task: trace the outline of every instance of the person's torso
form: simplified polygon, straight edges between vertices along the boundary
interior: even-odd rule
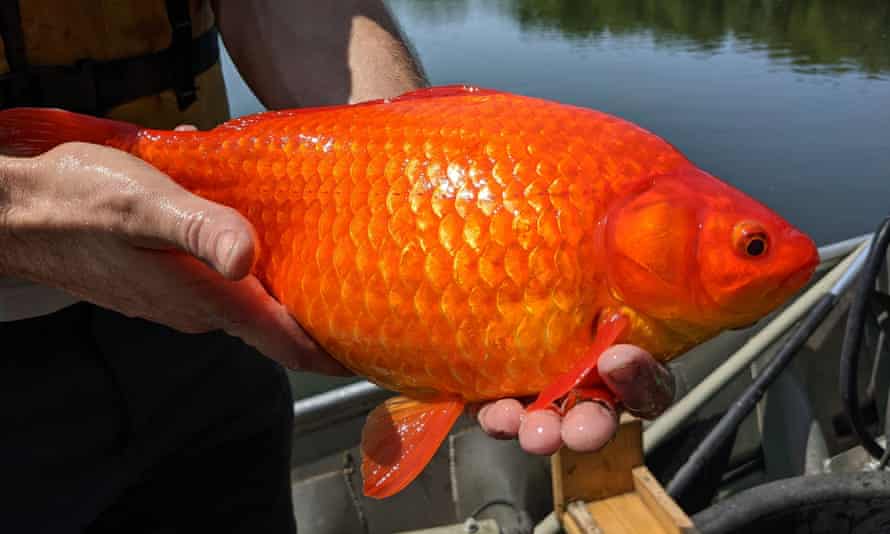
[[[166,0],[18,0],[21,32],[28,67],[70,66],[85,60],[100,62],[141,56],[162,51],[171,46],[173,30]],[[200,128],[211,128],[229,118],[229,109],[222,72],[218,60],[213,65],[194,77],[197,99],[185,109],[180,109],[175,91],[171,89],[133,99],[111,108],[103,114],[107,117],[136,123],[155,128],[172,128],[180,124],[192,124]],[[18,320],[50,313],[76,302],[75,298],[57,289],[38,285],[22,280],[0,277],[0,321]],[[214,16],[207,0],[177,0],[187,2],[193,40],[213,28]],[[0,80],[11,71],[5,41],[0,34]]]

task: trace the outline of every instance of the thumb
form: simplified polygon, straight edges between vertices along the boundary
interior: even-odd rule
[[[146,189],[143,202],[130,221],[130,234],[138,244],[147,248],[176,248],[201,260],[227,279],[238,280],[249,274],[254,262],[258,240],[256,233],[250,222],[236,210],[193,194],[153,168],[150,168],[154,179],[144,182],[150,184]]]
[[[605,351],[598,361],[598,369],[601,376],[608,386],[622,402],[630,413],[646,419],[652,419],[667,409],[673,400],[675,387],[673,376],[667,368],[659,363],[648,353],[637,347],[629,345],[616,345]]]
[[[249,222],[235,210],[187,193],[177,202],[178,208],[174,214],[169,214],[161,225],[166,240],[183,251],[203,261],[227,279],[238,280],[249,274],[255,259],[256,234]]]

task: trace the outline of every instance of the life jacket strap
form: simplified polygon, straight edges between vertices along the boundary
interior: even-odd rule
[[[190,106],[197,98],[197,92],[192,71],[192,65],[195,59],[190,46],[192,39],[192,27],[189,10],[189,2],[181,0],[166,0],[166,7],[172,31],[170,50],[173,62],[172,69],[174,78],[173,86],[177,99],[179,110],[183,110]]]

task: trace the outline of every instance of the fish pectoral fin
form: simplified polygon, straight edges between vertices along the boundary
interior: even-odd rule
[[[381,499],[398,493],[418,476],[429,462],[464,409],[465,403],[461,398],[450,396],[424,401],[399,396],[387,400],[370,413],[363,430],[361,443],[362,459],[363,491],[366,496]]]
[[[575,365],[572,369],[558,377],[541,392],[533,403],[528,407],[527,411],[531,411],[554,408],[554,403],[576,389],[581,392],[594,386],[602,386],[604,383],[596,370],[599,357],[606,349],[615,344],[618,338],[625,332],[629,325],[629,321],[626,316],[616,313],[600,320],[594,341],[590,349]]]

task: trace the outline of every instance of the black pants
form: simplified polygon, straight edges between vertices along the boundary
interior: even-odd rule
[[[234,532],[295,533],[289,482],[292,407],[290,392],[283,369],[237,340],[222,334],[184,335],[155,324],[125,317],[87,304],[79,304],[46,317],[0,324],[0,533],[112,533]]]

